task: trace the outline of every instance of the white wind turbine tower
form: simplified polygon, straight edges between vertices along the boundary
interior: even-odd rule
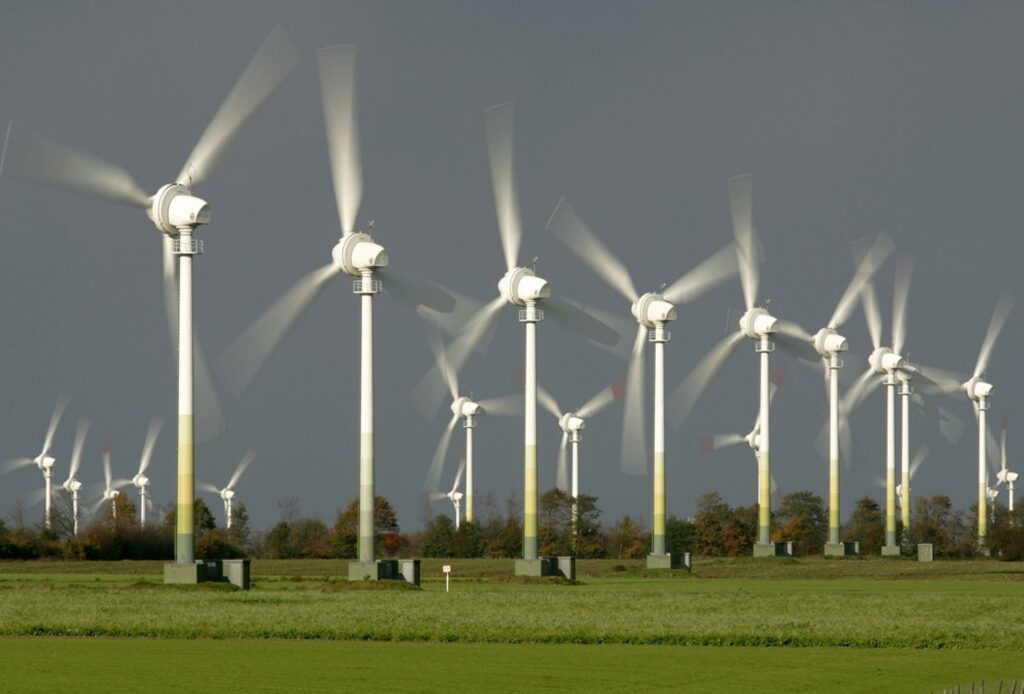
[[[535,275],[535,270],[518,265],[519,248],[522,236],[513,155],[513,104],[504,103],[485,110],[485,121],[496,211],[506,271],[498,283],[499,295],[483,306],[448,350],[450,363],[457,372],[468,357],[470,351],[490,329],[500,310],[507,302],[519,308],[519,322],[525,323],[524,416],[524,446],[523,561],[516,564],[516,573],[536,573],[543,570],[538,554],[537,521],[537,375],[536,328],[545,316],[539,305],[543,301],[550,315],[565,327],[600,343],[612,346],[618,342],[618,334],[602,322],[570,302],[551,297],[548,281]],[[437,368],[428,372],[413,394],[415,401],[427,403],[440,401],[440,397],[434,395],[441,386]]]
[[[206,180],[238,129],[297,63],[298,55],[283,31],[276,27],[264,41],[205,130],[175,180],[148,196],[125,169],[87,154],[45,140],[25,141],[25,151],[16,145],[6,158],[17,175],[143,209],[163,236],[165,301],[172,332],[177,331],[178,382],[178,454],[177,525],[175,537],[175,557],[178,564],[194,563],[194,500],[195,390],[214,418],[219,420],[219,409],[193,329],[192,260],[203,252],[203,241],[192,238],[199,227],[211,223],[211,210],[206,201],[192,195],[192,188]]]
[[[1006,446],[1007,423],[1007,418],[1003,417],[1001,422],[1000,441],[1000,469],[997,475],[998,484],[1006,484],[1008,491],[1008,510],[1012,513],[1014,509],[1014,498],[1015,484],[1019,473],[1012,471],[1007,468]]]
[[[232,526],[233,512],[233,500],[235,496],[235,487],[238,483],[242,475],[254,459],[254,452],[249,449],[240,461],[225,487],[219,489],[214,485],[207,483],[201,483],[200,487],[204,490],[220,497],[223,503],[225,516],[225,523],[226,529],[230,530]]]
[[[449,492],[433,492],[430,496],[431,500],[449,499],[453,505],[455,517],[455,530],[460,529],[460,507],[463,497],[463,493],[458,491],[463,473],[467,466],[466,460],[462,459],[458,467],[453,486]]]
[[[60,421],[70,400],[69,396],[64,394],[59,397],[47,429],[41,453],[33,458],[17,458],[6,461],[0,467],[0,474],[5,474],[14,470],[35,464],[43,474],[45,484],[43,494],[45,501],[44,526],[47,530],[51,529],[52,485],[53,470],[56,460],[52,454],[53,441]],[[33,502],[38,502],[38,496]]]
[[[79,517],[80,495],[82,484],[76,477],[78,471],[80,467],[82,450],[89,426],[89,420],[83,417],[78,422],[72,453],[68,478],[63,482],[62,487],[72,496],[72,521],[73,535],[78,536]]]
[[[358,137],[355,79],[356,48],[352,45],[339,45],[318,50],[318,58],[329,159],[342,237],[332,249],[332,262],[300,279],[224,351],[220,360],[226,376],[239,393],[250,383],[276,346],[303,312],[331,280],[343,273],[354,277],[353,293],[359,296],[361,305],[359,521],[358,566],[352,569],[361,577],[375,570],[374,525],[374,422],[373,357],[373,297],[382,291],[382,282],[374,276],[382,273],[389,263],[388,252],[368,234],[354,229],[362,194],[362,179]],[[451,310],[452,298],[436,286],[397,273],[390,269],[386,273],[393,296],[444,310]]]
[[[590,229],[563,198],[558,204],[548,223],[548,229],[603,280],[630,302],[630,310],[638,324],[626,385],[622,447],[622,464],[624,472],[643,475],[646,471],[646,453],[643,417],[644,355],[645,342],[651,341],[655,344],[653,443],[653,495],[652,552],[648,562],[649,568],[669,568],[673,561],[666,551],[665,524],[666,500],[665,471],[665,446],[664,349],[671,336],[665,325],[677,317],[676,305],[689,303],[737,272],[736,250],[730,244],[662,290],[640,295],[629,272],[624,265]]]
[[[563,412],[554,397],[542,387],[538,386],[538,402],[555,417],[562,432],[556,478],[556,486],[563,491],[569,491],[573,499],[572,510],[572,535],[574,543],[577,536],[578,526],[579,466],[579,444],[587,421],[625,394],[625,381],[621,380],[604,388],[577,409]],[[572,443],[571,488],[569,480],[567,453],[567,446]]]
[[[425,482],[426,489],[433,493],[437,493],[443,466],[455,427],[461,418],[465,432],[465,455],[461,463],[466,472],[465,513],[467,522],[474,522],[473,496],[474,484],[474,431],[477,425],[476,417],[485,414],[508,416],[515,416],[522,412],[523,396],[519,394],[477,401],[460,391],[457,373],[449,361],[448,354],[433,323],[428,322],[425,326],[429,343],[435,358],[436,368],[442,373],[451,398],[450,408],[452,415],[435,451]]]
[[[141,526],[145,526],[147,506],[151,503],[149,495],[150,480],[145,473],[151,461],[156,440],[162,427],[162,420],[154,416],[150,422],[141,457],[138,471],[130,482],[139,490],[140,498],[139,517]]]

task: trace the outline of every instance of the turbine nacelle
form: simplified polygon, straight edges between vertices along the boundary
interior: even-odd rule
[[[332,249],[332,259],[335,266],[344,272],[355,277],[360,277],[363,271],[386,267],[388,263],[388,255],[385,249],[374,242],[371,236],[362,232],[356,232],[343,237]]]
[[[755,339],[759,339],[776,332],[778,328],[778,319],[768,313],[766,309],[758,307],[753,307],[744,313],[739,320],[739,326],[741,331],[749,337]]]
[[[38,468],[44,472],[51,471],[56,461],[53,457],[48,454],[42,454],[33,459]]]
[[[660,324],[675,320],[677,316],[676,307],[671,303],[665,300],[660,293],[649,292],[641,296],[631,307],[631,312],[638,322],[648,328],[653,328]]]
[[[70,478],[61,485],[65,490],[72,493],[80,491],[82,487],[82,483],[74,478]]]
[[[755,453],[759,450],[760,442],[760,435],[756,429],[744,437],[748,445]]]
[[[559,425],[562,430],[568,434],[577,433],[585,428],[585,420],[577,415],[575,412],[567,412],[559,420]]]
[[[903,367],[905,363],[902,357],[894,352],[890,347],[879,347],[872,352],[868,359],[870,365],[877,373],[891,373]]]
[[[450,407],[454,415],[461,417],[467,417],[485,414],[485,410],[477,403],[464,396],[455,400]]]
[[[446,496],[456,504],[462,500],[463,496],[462,492],[455,491],[453,492],[449,492]]]
[[[230,501],[235,495],[234,489],[228,488],[223,488],[219,493],[220,497],[225,501]]]
[[[104,491],[103,498],[106,500],[112,500],[116,498],[116,497],[120,495],[120,491],[115,489],[107,489]]]
[[[973,377],[962,385],[963,389],[971,400],[977,401],[989,397],[994,389],[993,385],[983,380],[979,377]]]
[[[211,212],[207,201],[191,195],[190,189],[178,183],[164,185],[150,200],[150,206],[146,211],[147,216],[151,219],[159,230],[172,236],[177,236],[181,227],[192,227],[211,223]]]
[[[502,277],[497,286],[502,297],[507,301],[515,305],[523,306],[550,296],[550,288],[547,281],[539,277],[530,269],[521,267],[511,269]]]
[[[823,357],[829,357],[848,349],[848,343],[846,338],[838,333],[835,329],[828,327],[820,330],[813,336],[813,345],[816,351]]]
[[[136,475],[132,478],[132,483],[135,487],[140,488],[148,487],[150,483],[149,478],[145,475],[140,473]]]

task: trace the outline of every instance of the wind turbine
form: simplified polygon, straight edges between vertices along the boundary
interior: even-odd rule
[[[917,471],[927,456],[929,452],[927,445],[922,444],[919,448],[910,464],[906,473],[902,478],[900,483],[896,485],[896,497],[897,505],[902,512],[911,502],[911,482]],[[875,477],[875,485],[884,489],[887,485],[887,481],[879,477]],[[905,528],[910,527],[907,524]]]
[[[81,461],[81,455],[90,422],[87,418],[81,417],[78,422],[72,453],[68,478],[63,482],[62,487],[72,496],[72,517],[73,535],[78,536],[80,493],[83,485],[76,477]]]
[[[144,527],[146,523],[146,510],[150,500],[148,491],[150,484],[150,480],[145,474],[151,460],[156,440],[162,427],[162,420],[154,416],[150,422],[141,457],[138,471],[130,482],[139,490],[140,498],[140,525]]]
[[[744,339],[753,339],[760,360],[758,474],[758,535],[754,550],[755,556],[775,556],[775,546],[771,543],[770,526],[771,496],[770,443],[770,371],[769,356],[774,349],[772,336],[781,330],[800,335],[806,335],[798,326],[780,321],[763,307],[757,305],[759,244],[752,218],[752,175],[748,174],[729,179],[729,191],[732,221],[746,310],[739,320],[739,329],[729,334],[705,356],[677,388],[668,402],[674,428],[678,428],[690,413],[709,382]]]
[[[463,493],[458,491],[463,472],[467,467],[467,461],[462,459],[458,468],[454,483],[450,491],[446,493],[440,492],[435,492],[431,493],[431,500],[437,500],[446,498],[450,500],[454,507],[455,519],[455,528],[457,531],[460,527],[460,505],[463,498]]]
[[[110,447],[109,440],[105,440],[103,446],[103,454],[102,458],[104,470],[104,487],[102,495],[93,508],[88,512],[91,514],[96,512],[104,502],[110,502],[112,518],[115,523],[117,519],[116,500],[120,493],[119,489],[132,484],[131,480],[123,479],[113,479],[112,474]]]
[[[737,272],[736,250],[730,244],[662,290],[639,294],[630,273],[623,264],[579,217],[563,197],[555,209],[548,223],[548,229],[591,270],[630,302],[630,310],[638,324],[626,385],[621,461],[624,471],[635,475],[646,472],[643,417],[644,349],[646,341],[654,342],[655,348],[653,447],[653,493],[652,558],[647,564],[663,565],[666,555],[665,521],[666,498],[665,477],[665,444],[664,349],[671,336],[665,325],[677,318],[676,304],[689,303]]]
[[[461,463],[466,469],[466,521],[473,522],[474,516],[473,499],[474,479],[474,430],[477,425],[476,418],[484,414],[514,416],[521,412],[523,396],[518,394],[478,401],[460,391],[458,377],[434,323],[426,322],[425,328],[436,366],[443,375],[451,400],[450,408],[452,415],[435,451],[424,486],[433,493],[437,493],[442,469],[455,427],[461,418],[465,432],[465,456]]]
[[[1007,419],[1004,415],[1001,421],[1000,444],[1000,469],[997,475],[998,484],[1006,484],[1008,489],[1008,510],[1012,513],[1014,509],[1014,495],[1015,483],[1018,477],[1018,473],[1007,469],[1006,445]]]
[[[44,496],[45,500],[44,525],[46,530],[51,530],[51,512],[53,467],[56,461],[52,454],[53,441],[58,426],[71,397],[63,393],[58,399],[46,432],[41,452],[34,458],[17,458],[5,461],[0,468],[0,474],[5,474],[12,471],[35,464],[43,474],[44,480]],[[33,503],[39,501],[37,497]]]
[[[298,55],[281,28],[275,28],[257,51],[200,138],[174,181],[163,186],[153,195],[148,196],[125,169],[92,156],[48,141],[29,141],[23,158],[17,150],[12,157],[16,172],[34,180],[142,208],[163,237],[163,260],[166,309],[172,330],[177,326],[178,392],[178,454],[177,525],[175,533],[175,559],[178,564],[194,563],[194,502],[195,390],[198,385],[200,403],[205,403],[219,420],[219,407],[212,392],[202,352],[198,349],[193,327],[192,260],[203,252],[203,242],[193,237],[199,227],[211,222],[211,213],[208,202],[192,195],[194,187],[207,179],[225,149],[244,122],[297,63]],[[177,260],[177,280],[175,276],[175,256]]]
[[[480,309],[449,348],[449,361],[455,371],[459,370],[473,348],[488,331],[506,302],[519,308],[518,317],[525,328],[524,409],[524,445],[523,564],[517,564],[517,572],[535,573],[539,568],[537,525],[537,368],[536,337],[537,323],[544,320],[545,314],[539,304],[543,302],[552,318],[570,330],[607,345],[616,345],[619,335],[598,319],[574,304],[562,299],[552,298],[548,281],[537,276],[534,270],[518,264],[519,248],[522,236],[513,155],[513,104],[505,103],[488,108],[484,114],[496,211],[506,271],[498,283],[499,295]],[[432,368],[416,388],[413,398],[424,403],[437,402],[441,399],[432,394],[443,388],[438,377],[439,369]]]
[[[230,530],[232,526],[234,489],[244,472],[254,459],[254,452],[250,449],[243,457],[234,471],[225,487],[220,489],[213,485],[208,483],[201,483],[200,487],[206,491],[217,495],[222,499],[224,507],[226,529]]]
[[[562,432],[557,468],[556,485],[559,489],[570,491],[573,500],[572,507],[572,535],[574,543],[578,532],[579,462],[579,446],[586,421],[617,400],[621,399],[626,391],[624,378],[604,388],[575,410],[563,412],[554,397],[542,387],[538,386],[538,402],[555,417]],[[571,489],[568,480],[567,445],[571,443],[572,449]]]

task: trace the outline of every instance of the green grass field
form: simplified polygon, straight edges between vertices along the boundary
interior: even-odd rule
[[[743,687],[761,691],[929,691],[965,681],[1024,678],[1024,565],[988,561],[921,563],[880,559],[712,560],[696,563],[693,574],[651,574],[634,562],[579,561],[577,585],[513,580],[510,561],[453,560],[452,590],[446,594],[439,561],[423,561],[423,590],[355,590],[337,578],[345,573],[346,561],[254,561],[252,591],[162,585],[160,562],[58,562],[0,563],[0,645],[5,671],[19,685],[10,691],[53,691],[62,680],[73,690],[102,689],[112,663],[141,690],[155,691],[227,678],[230,691],[331,691],[378,684],[396,690],[442,691],[460,683],[477,690],[580,689],[607,691],[727,691]]]

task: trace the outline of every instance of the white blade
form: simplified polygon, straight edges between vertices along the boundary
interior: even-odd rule
[[[880,375],[875,372],[874,369],[869,367],[850,388],[842,399],[843,409],[849,412],[858,407],[872,390],[880,384]]]
[[[663,297],[672,304],[685,304],[694,300],[720,283],[736,274],[739,270],[736,246],[732,242],[692,269],[663,291]]]
[[[401,268],[393,266],[389,266],[375,271],[384,281],[384,290],[388,295],[409,306],[421,306],[445,313],[452,311],[455,305],[455,301],[451,294],[432,281],[418,276]]]
[[[587,419],[595,415],[602,410],[615,401],[621,399],[625,393],[627,379],[624,377],[604,388],[596,394],[589,400],[577,409],[578,416],[583,419]]]
[[[583,221],[563,196],[558,203],[547,223],[547,228],[576,256],[610,286],[621,294],[630,302],[636,301],[639,296],[632,279],[624,264],[614,255]]]
[[[1011,296],[1004,292],[999,298],[995,308],[979,354],[973,374],[974,377],[980,377],[987,369],[989,360],[996,341],[1013,307],[1014,302]]]
[[[251,382],[277,345],[299,317],[328,283],[339,271],[335,265],[329,264],[302,278],[274,303],[225,349],[218,359],[228,385],[237,393],[241,393]]]
[[[358,130],[358,118],[355,93],[356,79],[355,75],[356,47],[350,44],[320,49],[318,53],[322,98],[332,177],[340,222],[345,236],[353,232],[361,199],[362,185]]]
[[[729,192],[731,215],[742,288],[747,309],[752,308],[756,301],[758,286],[758,263],[759,246],[753,224],[752,213],[752,173],[729,178]]]
[[[24,495],[20,499],[21,505],[26,508],[30,508],[41,502],[45,497],[45,487],[34,490]]]
[[[905,256],[899,259],[896,264],[894,285],[892,326],[893,342],[893,349],[897,354],[901,354],[905,343],[906,335],[906,311],[913,268],[913,260]]]
[[[537,399],[539,404],[557,419],[561,419],[563,414],[557,403],[551,394],[545,389],[539,385],[537,387]]]
[[[491,107],[485,110],[485,122],[492,180],[498,224],[502,244],[502,248],[507,270],[516,267],[520,243],[522,235],[514,166],[514,119],[513,104],[509,102]]]
[[[157,438],[161,430],[163,422],[160,418],[153,417],[150,422],[141,457],[138,472],[141,475],[147,470],[151,460]]]
[[[198,485],[199,489],[215,495],[219,495],[220,491],[217,487],[212,484],[205,482],[199,482]]]
[[[919,448],[910,464],[909,471],[909,475],[912,480],[917,470],[927,457],[929,450],[926,445],[922,444]]]
[[[73,448],[70,463],[70,469],[68,477],[69,480],[75,477],[79,469],[81,461],[81,456],[86,436],[91,422],[85,417],[80,417],[77,425]]]
[[[667,411],[673,428],[677,430],[687,418],[698,400],[712,379],[725,362],[732,354],[745,337],[744,333],[737,331],[729,335],[711,350],[696,366],[671,395],[667,403]]]
[[[894,250],[894,244],[888,235],[883,232],[877,236],[860,261],[850,282],[840,299],[829,322],[829,327],[837,328],[845,322],[853,311],[864,287],[871,279],[878,269]]]
[[[9,473],[32,465],[35,463],[34,459],[25,457],[26,458],[17,458],[5,460],[0,463],[0,475]]]
[[[105,489],[110,490],[112,487],[112,479],[111,460],[109,443],[105,442],[104,446],[102,459],[104,471]]]
[[[455,336],[461,332],[465,326],[478,312],[483,304],[471,297],[448,288],[443,289],[453,300],[453,306],[451,312],[442,312],[426,306],[420,305],[416,310],[417,314],[425,321],[434,324],[441,332],[450,337]],[[489,347],[490,339],[494,335],[492,330],[485,338],[478,342],[475,348],[479,353],[485,353]]]
[[[132,484],[132,481],[129,479],[119,478],[112,481],[108,489],[118,490],[128,486]]]
[[[195,434],[196,441],[201,443],[217,437],[224,433],[225,429],[222,409],[214,387],[209,367],[199,339],[198,329],[193,330],[194,341],[193,350],[195,414],[196,427]]]
[[[58,398],[55,408],[48,426],[41,454],[47,454],[51,452],[53,441],[57,428],[70,400],[70,396],[66,394],[61,394]]]
[[[569,492],[567,452],[567,447],[569,439],[568,432],[563,430],[559,451],[558,461],[556,475],[556,487],[563,491]]]
[[[1005,471],[1006,469],[1006,429],[1007,429],[1005,416],[1001,422],[1000,439],[1000,470]]]
[[[645,378],[644,355],[647,338],[647,328],[640,324],[637,331],[632,354],[628,367],[623,412],[623,426],[621,460],[621,468],[624,473],[635,475],[642,475],[646,473],[647,467],[646,431],[644,424],[644,384]]]
[[[456,494],[458,489],[461,482],[462,476],[466,466],[466,462],[465,458],[462,458],[459,465],[451,491],[452,494]]]
[[[778,325],[777,338],[780,345],[789,352],[806,363],[820,364],[821,357],[813,345],[813,337],[801,326],[794,322],[786,320],[779,320]]]
[[[436,450],[427,474],[424,487],[429,491],[435,491],[439,489],[440,485],[440,478],[443,465],[450,443],[453,432],[457,424],[459,419],[458,415],[453,415],[443,433]]]
[[[865,315],[866,322],[874,350],[881,346],[882,334],[882,317],[879,308],[877,297],[872,284],[869,281],[862,289],[861,297]]]
[[[190,187],[198,184],[208,176],[222,153],[242,124],[296,65],[298,61],[298,55],[293,45],[280,27],[275,27],[264,41],[255,54],[198,141],[176,180],[180,184]]]
[[[616,345],[619,341],[621,336],[612,328],[604,323],[578,304],[559,297],[544,299],[545,312],[561,326],[576,334],[609,347]]]
[[[459,387],[457,374],[450,364],[447,355],[439,330],[433,323],[425,322],[424,327],[428,344],[434,357],[435,366],[442,375],[448,388],[450,397],[454,402],[459,396]]]
[[[121,167],[80,151],[30,133],[12,138],[13,124],[9,123],[4,140],[3,152],[0,156],[0,175],[6,171],[15,176],[47,185],[102,198],[117,203],[146,208],[150,206],[149,197],[127,171]]]
[[[507,416],[515,416],[523,414],[524,398],[523,394],[516,394],[507,396],[478,401],[478,403],[488,415]]]
[[[438,492],[434,492],[429,494],[430,501],[438,501],[444,499],[448,499],[449,497],[448,493]]]
[[[985,437],[986,435],[986,457],[989,468],[992,473],[998,473],[999,465],[999,448],[997,440],[991,431],[986,425]]]
[[[490,331],[505,300],[499,296],[480,309],[463,330],[447,347],[447,361],[453,372],[457,373],[462,367],[477,343]],[[443,373],[435,364],[424,375],[411,393],[412,400],[417,410],[424,419],[432,417],[438,406],[442,402],[446,388],[446,383]]]
[[[952,371],[914,363],[919,375],[923,377],[935,385],[940,392],[950,393],[962,390],[962,385],[968,378],[966,375]]]
[[[242,475],[254,459],[254,453],[252,450],[248,450],[239,463],[226,486],[227,489],[232,489],[236,486]]]
[[[727,434],[720,434],[705,438],[701,440],[699,448],[701,453],[709,453],[713,451],[746,442],[746,438],[742,434],[736,433],[731,433]]]

